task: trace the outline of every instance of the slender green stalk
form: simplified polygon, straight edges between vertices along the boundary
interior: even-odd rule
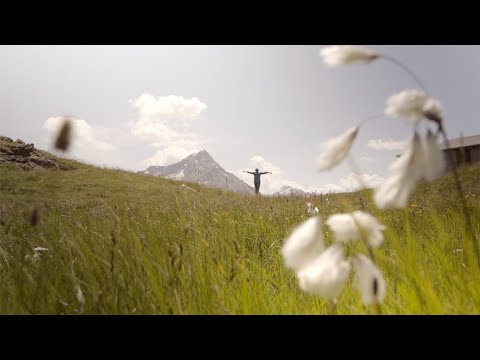
[[[329,315],[337,315],[337,302],[334,300],[330,300],[329,303]]]

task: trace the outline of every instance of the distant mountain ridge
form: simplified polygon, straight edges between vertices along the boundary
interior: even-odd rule
[[[301,189],[295,188],[294,188],[291,186],[283,186],[281,189],[274,193],[274,195],[281,196],[295,195],[302,196],[306,196],[310,194]]]
[[[216,162],[206,150],[195,153],[176,163],[166,166],[149,166],[146,170],[138,172],[150,175],[162,177],[175,180],[192,182],[204,185],[213,188],[218,188],[239,193],[254,193],[254,189],[241,180],[233,174],[226,171]]]

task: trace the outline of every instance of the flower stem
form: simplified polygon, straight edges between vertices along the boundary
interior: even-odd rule
[[[386,115],[382,113],[383,114],[378,114],[370,116],[366,118],[359,122],[357,126],[360,127],[364,125],[364,124],[373,120],[379,119],[384,117]]]
[[[409,74],[422,89],[425,93],[429,93],[419,78],[411,69],[401,62],[394,58],[390,56],[382,54],[380,57],[388,61],[393,63],[401,68]]]
[[[374,314],[377,315],[382,315],[382,309],[380,303],[377,301],[375,301],[373,305]]]
[[[329,303],[329,315],[337,315],[337,305],[336,300],[330,300]]]
[[[372,247],[369,245],[367,245],[367,247],[368,253],[373,263],[376,264],[376,263]]]

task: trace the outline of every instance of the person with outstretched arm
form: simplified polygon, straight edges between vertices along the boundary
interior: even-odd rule
[[[260,187],[261,179],[260,181],[261,175],[268,174],[273,174],[270,172],[259,172],[259,168],[255,169],[255,172],[244,171],[242,172],[248,173],[254,175],[254,182],[255,188],[255,192],[258,196]]]

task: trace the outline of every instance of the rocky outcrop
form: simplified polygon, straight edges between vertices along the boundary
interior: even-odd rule
[[[0,164],[14,164],[25,170],[46,169],[61,169],[62,167],[54,160],[48,157],[45,152],[35,149],[34,144],[28,144],[18,139],[14,141],[8,137],[0,136]]]

